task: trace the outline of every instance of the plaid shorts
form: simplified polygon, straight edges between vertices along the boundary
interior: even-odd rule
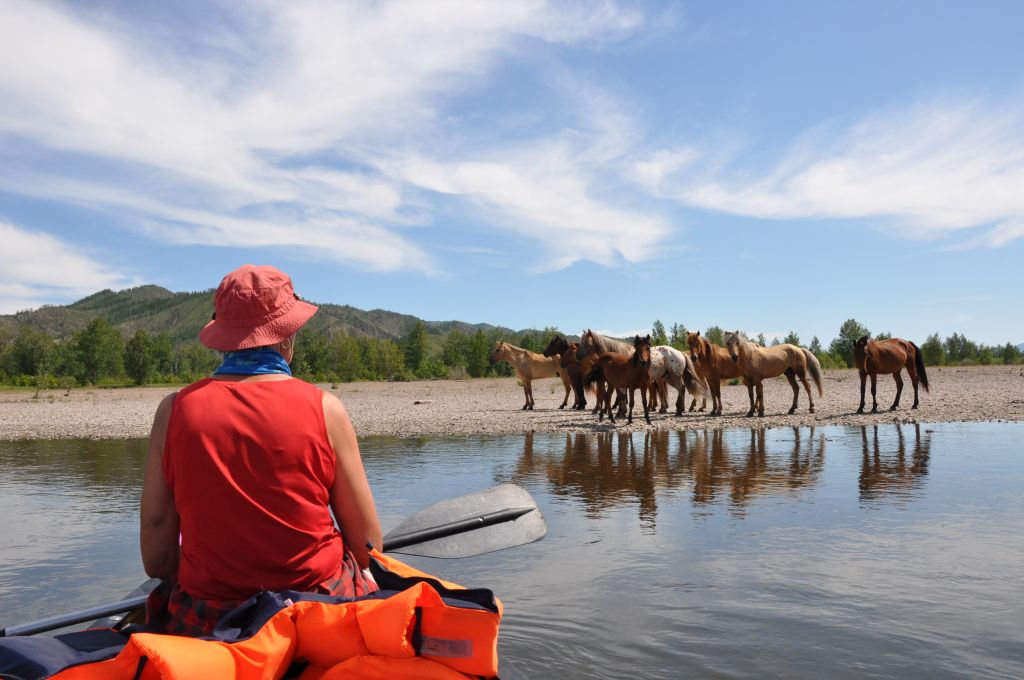
[[[222,617],[246,600],[217,600],[196,598],[183,590],[175,577],[163,581],[149,595],[146,606],[146,625],[151,629],[170,634],[194,637],[208,636]],[[347,551],[335,574],[315,587],[311,592],[352,598],[365,595],[379,590],[377,584],[364,576],[351,553]]]

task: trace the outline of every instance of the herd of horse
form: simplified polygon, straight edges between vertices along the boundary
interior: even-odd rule
[[[532,381],[559,375],[566,392],[559,409],[566,408],[571,393],[574,397],[572,409],[586,410],[588,393],[595,394],[597,406],[593,410],[601,420],[606,414],[614,424],[615,412],[632,423],[635,393],[639,389],[646,423],[650,423],[650,411],[668,412],[668,386],[676,389],[675,415],[684,413],[686,392],[693,397],[689,410],[694,411],[701,398],[700,412],[706,409],[708,397],[712,400],[711,416],[722,416],[721,381],[739,380],[747,387],[749,402],[748,417],[764,414],[763,380],[785,375],[794,393],[789,415],[796,412],[801,383],[808,396],[809,412],[814,413],[814,399],[808,376],[813,381],[819,396],[823,396],[821,364],[811,351],[788,343],[765,347],[751,341],[740,331],[724,333],[724,348],[693,331],[687,335],[688,354],[668,345],[652,346],[650,336],[635,336],[632,343],[612,338],[588,329],[580,334],[580,342],[571,342],[561,334],[553,337],[542,355],[498,340],[490,355],[491,362],[508,361],[523,385],[525,400],[522,410],[534,410]],[[890,410],[898,408],[903,387],[901,372],[906,367],[914,390],[913,410],[919,407],[918,386],[930,390],[921,350],[912,342],[898,338],[875,341],[866,336],[854,341],[853,354],[860,377],[860,405],[856,413],[864,413],[866,381],[871,378],[872,412],[877,412],[876,383],[878,375],[893,374],[898,391]]]

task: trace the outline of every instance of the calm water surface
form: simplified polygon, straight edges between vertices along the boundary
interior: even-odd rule
[[[564,435],[547,434],[449,439],[364,439],[361,444],[385,531],[418,508],[437,500],[512,480],[533,492],[549,523],[549,535],[540,543],[466,560],[407,559],[417,566],[466,585],[491,587],[507,605],[501,640],[502,675],[507,678],[707,678],[1024,677],[1024,424],[947,424],[941,425]],[[144,449],[143,441],[0,442],[0,626],[120,597],[143,580],[137,549],[137,507]]]

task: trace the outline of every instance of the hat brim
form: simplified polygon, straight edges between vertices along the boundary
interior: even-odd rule
[[[294,335],[317,311],[319,307],[297,299],[294,304],[284,313],[259,326],[233,327],[215,319],[206,324],[199,334],[199,339],[202,344],[212,349],[225,352],[274,345]]]

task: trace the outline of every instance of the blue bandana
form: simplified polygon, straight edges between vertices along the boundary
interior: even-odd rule
[[[283,374],[292,375],[291,369],[281,354],[274,350],[263,348],[257,348],[225,353],[222,364],[214,371],[214,375],[247,375],[270,374]]]

